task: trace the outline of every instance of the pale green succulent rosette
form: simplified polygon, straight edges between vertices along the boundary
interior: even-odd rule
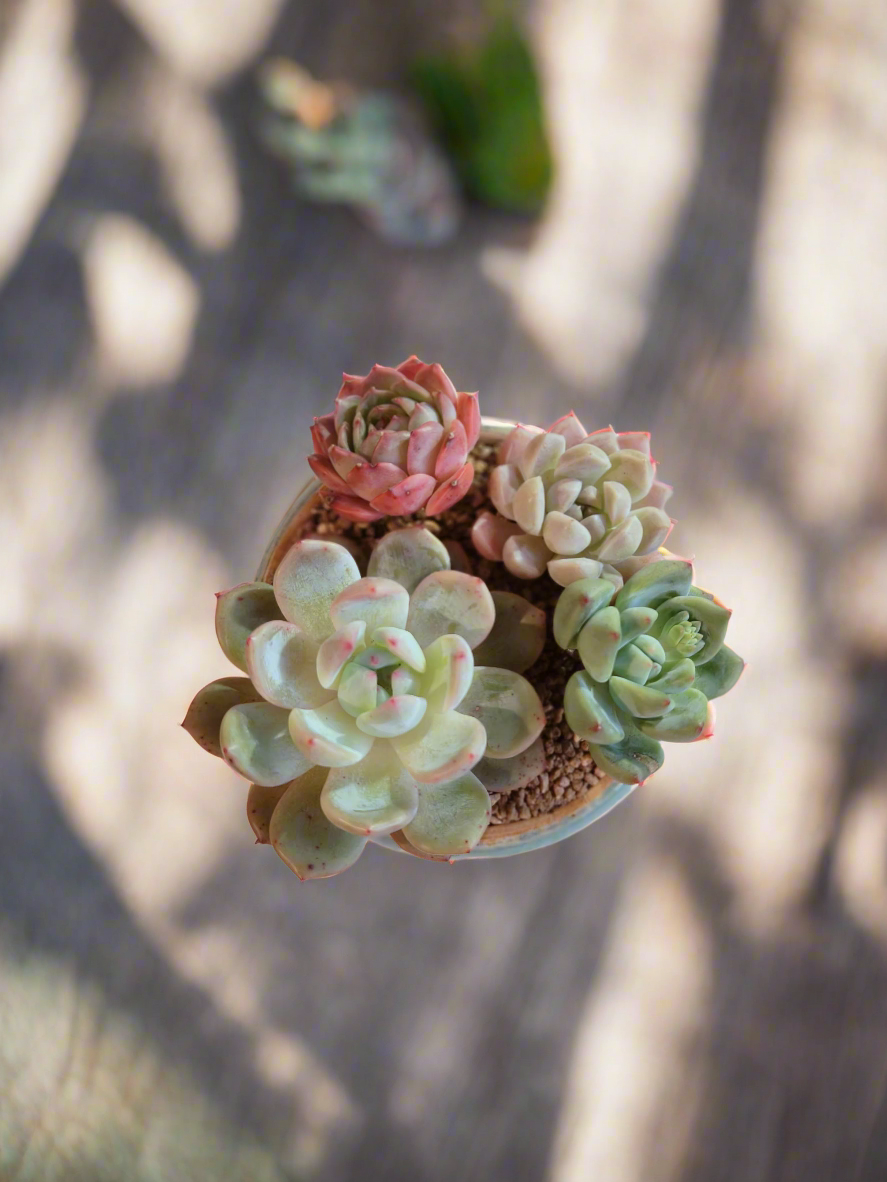
[[[564,703],[566,720],[576,734],[587,740],[594,760],[601,770],[622,783],[639,784],[663,764],[662,742],[692,742],[712,735],[714,719],[712,701],[733,688],[745,664],[724,642],[731,612],[709,594],[692,586],[692,565],[684,560],[664,559],[638,569],[615,595],[612,583],[599,577],[573,581],[561,594],[554,613],[553,627],[556,642],[567,650],[577,649],[584,667],[567,682]]]
[[[351,866],[370,839],[397,832],[416,851],[436,858],[468,853],[480,840],[490,820],[490,796],[477,771],[490,776],[498,791],[528,782],[541,766],[540,734],[546,717],[537,693],[520,673],[537,658],[544,642],[544,614],[517,595],[491,594],[482,580],[451,569],[447,549],[427,530],[416,527],[390,533],[376,545],[363,579],[349,550],[332,541],[304,540],[291,547],[275,573],[274,584],[243,584],[217,598],[217,633],[224,652],[249,678],[228,677],[203,688],[191,704],[184,725],[200,743],[251,782],[247,815],[259,841],[268,841],[301,878],[327,877]]]

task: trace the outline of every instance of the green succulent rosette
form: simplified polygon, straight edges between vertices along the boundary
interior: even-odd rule
[[[243,584],[217,597],[216,630],[223,652],[247,676],[223,678],[204,687],[191,703],[184,725],[198,743],[251,782],[246,812],[259,842],[269,842],[301,879],[331,876],[353,865],[369,839],[395,834],[416,853],[441,859],[470,852],[486,830],[492,812],[486,780],[514,789],[543,771],[544,755],[539,737],[546,717],[536,691],[520,673],[538,658],[545,640],[545,615],[518,595],[491,593],[481,579],[451,569],[448,549],[427,529],[415,527],[390,533],[375,546],[364,578],[351,551],[331,540],[305,539],[295,544],[282,559],[272,583]]]
[[[555,641],[564,649],[577,650],[583,665],[568,681],[564,698],[565,718],[575,734],[588,741],[591,753],[601,770],[622,783],[641,783],[664,762],[663,742],[693,742],[713,734],[714,710],[712,702],[734,686],[744,669],[744,661],[724,643],[731,612],[708,593],[693,586],[692,564],[680,559],[663,559],[637,570],[616,594],[612,582],[601,578],[583,578],[566,587],[555,608],[553,623]]]

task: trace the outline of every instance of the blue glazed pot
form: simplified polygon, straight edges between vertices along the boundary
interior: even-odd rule
[[[568,838],[602,817],[628,796],[635,786],[614,781],[605,776],[591,792],[546,814],[524,821],[509,822],[489,827],[478,845],[468,854],[459,856],[456,860],[511,856],[543,848]],[[314,508],[321,486],[317,480],[311,478],[302,489],[282,518],[263,556],[256,575],[257,580],[270,582],[280,561],[301,534]],[[484,417],[481,438],[483,442],[494,445],[500,442],[515,425],[509,421]],[[371,839],[384,848],[403,853],[415,853],[400,846],[390,835]]]

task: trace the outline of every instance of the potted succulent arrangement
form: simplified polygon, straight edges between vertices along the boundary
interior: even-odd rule
[[[737,682],[744,663],[724,642],[731,612],[695,583],[692,564],[663,548],[672,524],[664,508],[673,490],[658,480],[647,433],[602,429],[589,434],[572,411],[547,429],[482,418],[476,394],[457,391],[441,367],[411,358],[394,368],[377,365],[365,377],[345,376],[333,412],[313,422],[312,480],[284,516],[254,580],[217,595],[215,625],[221,649],[241,674],[213,681],[194,696],[183,725],[198,743],[248,780],[247,816],[257,842],[270,845],[301,879],[329,877],[353,865],[369,841],[427,859],[445,861],[525,852],[563,839],[600,817],[663,765],[663,742],[694,742],[713,734],[714,701]]]

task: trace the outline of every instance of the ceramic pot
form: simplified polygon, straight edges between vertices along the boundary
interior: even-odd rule
[[[635,786],[616,782],[606,776],[591,793],[535,818],[489,826],[478,845],[468,854],[459,856],[456,860],[508,856],[538,849],[566,839],[602,817],[629,795]],[[274,573],[283,556],[298,539],[313,511],[321,491],[321,484],[313,478],[306,483],[282,518],[265,552],[256,575],[257,580],[272,583]],[[500,442],[515,424],[506,420],[484,417],[482,421],[481,441],[494,445]],[[400,852],[406,852],[389,836],[372,839],[381,846]]]

